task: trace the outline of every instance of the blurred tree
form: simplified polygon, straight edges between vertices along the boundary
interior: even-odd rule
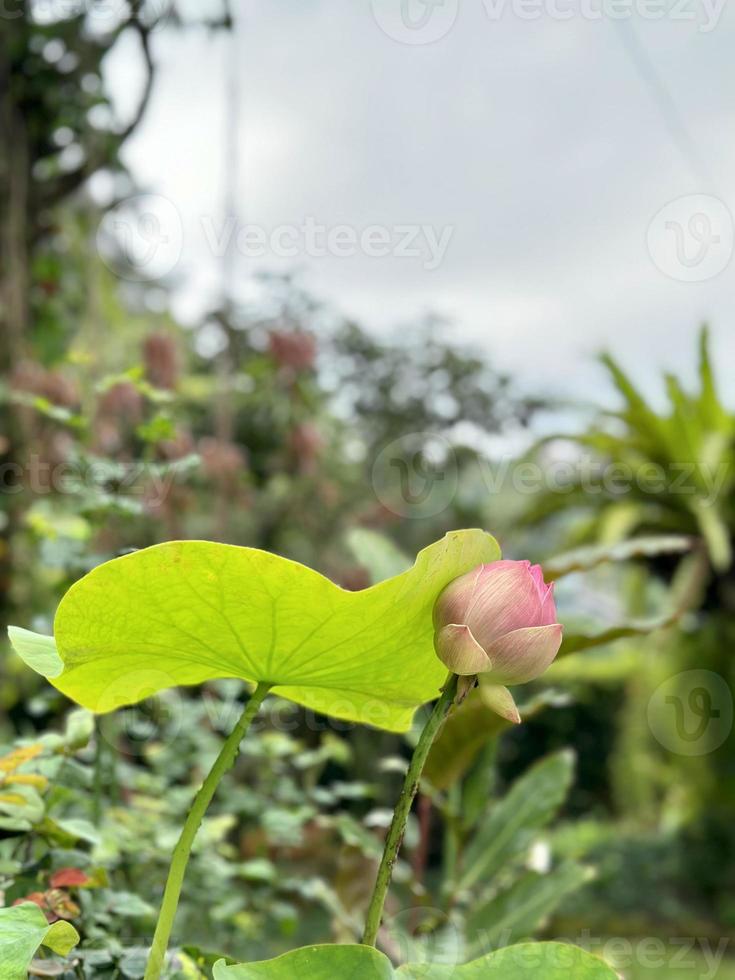
[[[152,24],[146,22],[141,3],[121,5],[119,17],[114,17],[108,4],[79,4],[79,12],[65,18],[39,18],[30,0],[20,0],[4,11],[0,24],[3,44],[0,58],[1,126],[0,181],[0,243],[2,258],[2,329],[7,339],[0,367],[10,373],[27,353],[27,334],[33,295],[32,259],[41,245],[54,232],[55,208],[102,168],[120,172],[119,150],[141,121],[152,91],[154,72],[149,40]],[[139,37],[145,76],[136,111],[126,125],[115,125],[114,107],[102,83],[102,60],[128,31]],[[105,19],[96,17],[97,10],[105,8]]]
[[[221,440],[223,452],[233,442],[248,462],[250,543],[288,555],[337,575],[344,561],[343,532],[356,524],[384,527],[411,552],[453,527],[482,524],[484,496],[463,493],[465,477],[476,475],[491,437],[525,428],[542,402],[519,395],[508,377],[495,370],[485,355],[442,338],[448,325],[435,319],[406,325],[402,340],[381,338],[318,300],[291,276],[264,275],[257,278],[258,296],[252,304],[229,304],[205,318],[194,345],[201,351],[196,367],[199,395],[215,405],[214,417],[192,410],[195,433],[210,434],[224,398],[228,413],[227,436]],[[436,505],[423,507],[401,497],[400,486],[382,486],[375,470],[385,452],[416,467],[435,468],[440,490]],[[225,495],[220,502],[221,536],[237,541],[244,522],[234,497]],[[229,367],[225,376],[211,369],[225,350]],[[429,458],[437,445],[448,458]],[[232,517],[225,535],[226,513]]]
[[[55,232],[56,209],[101,168],[120,171],[119,149],[142,119],[152,90],[154,70],[149,44],[150,23],[146,23],[140,2],[131,2],[112,23],[108,4],[101,31],[96,16],[102,4],[79,4],[79,11],[66,17],[40,17],[31,0],[20,0],[4,8],[0,23],[0,316],[0,330],[5,341],[0,346],[0,377],[14,379],[24,359],[40,351],[31,347],[30,326],[34,321],[34,308],[59,286],[59,269],[46,261],[43,269],[34,268]],[[102,85],[102,60],[127,31],[138,35],[146,75],[136,110],[125,126],[115,126],[112,104]],[[23,425],[7,400],[2,398],[0,461],[6,482],[26,466]],[[16,526],[19,507],[16,494],[5,494],[3,538],[0,542],[0,620],[4,617],[11,585],[11,539]]]
[[[88,244],[91,229],[99,222],[99,211],[79,194],[92,176],[103,172],[111,177],[111,205],[132,192],[133,185],[120,158],[120,150],[142,121],[153,90],[155,69],[150,36],[161,23],[182,24],[174,4],[128,0],[113,5],[101,0],[77,0],[56,7],[27,0],[11,0],[0,15],[0,333],[4,339],[0,349],[0,461],[4,491],[0,525],[0,621],[5,620],[12,586],[12,538],[20,522],[22,474],[28,465],[27,418],[11,404],[10,386],[18,382],[21,389],[68,409],[70,401],[59,376],[42,377],[37,367],[27,368],[26,361],[38,360],[46,367],[63,358],[87,310],[89,282],[97,259]],[[140,50],[141,79],[133,112],[125,121],[117,119],[114,102],[104,84],[103,62],[107,56],[133,36]],[[226,5],[222,18],[199,22],[212,29],[230,26]],[[35,381],[29,384],[29,370],[36,373]]]

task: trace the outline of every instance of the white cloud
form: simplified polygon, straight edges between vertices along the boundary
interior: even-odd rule
[[[241,220],[262,225],[297,224],[310,214],[327,226],[416,223],[455,228],[443,263],[430,272],[415,258],[305,258],[299,263],[317,290],[379,329],[431,308],[456,317],[458,335],[482,342],[529,385],[550,383],[569,394],[569,377],[582,395],[598,392],[599,374],[591,358],[601,347],[612,347],[644,380],[658,375],[659,366],[691,370],[695,329],[704,318],[713,323],[722,355],[735,353],[732,302],[735,258],[719,277],[702,283],[678,283],[657,270],[646,252],[646,225],[667,201],[688,194],[715,193],[698,181],[673,142],[650,88],[638,76],[613,22],[488,19],[480,1],[465,0],[447,37],[425,46],[399,44],[380,32],[367,4],[277,2],[239,4],[238,65],[242,109],[238,203]],[[125,154],[142,184],[174,201],[187,231],[184,254],[186,296],[194,301],[216,287],[217,267],[201,230],[201,216],[221,215],[226,126],[225,75],[229,37],[195,31],[160,31],[155,48],[161,71],[151,112]],[[735,211],[735,132],[731,124],[735,11],[726,9],[716,29],[704,35],[691,23],[638,23],[636,29],[718,185],[717,192]],[[122,92],[134,74],[134,52],[126,51],[109,68],[114,89]],[[247,277],[253,264],[240,258],[237,272]],[[269,263],[283,268],[294,263],[286,259]]]

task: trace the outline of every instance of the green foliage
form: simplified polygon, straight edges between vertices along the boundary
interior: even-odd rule
[[[66,956],[79,941],[79,936],[73,926],[61,920],[50,925],[42,911],[36,904],[28,902],[9,908],[0,908],[0,958],[3,980],[27,980],[30,963],[39,947],[43,945],[61,956]]]
[[[596,875],[563,900],[559,913],[560,928],[574,933],[585,928],[598,935],[613,932],[618,935],[635,936],[668,935],[719,936],[720,927],[707,916],[707,896],[701,884],[709,877],[716,876],[718,864],[731,860],[732,852],[727,850],[727,844],[711,827],[712,841],[702,840],[697,829],[640,829],[631,824],[622,826],[611,821],[604,823],[587,820],[576,824],[565,823],[552,832],[551,838],[560,856],[592,863]]]
[[[305,980],[332,980],[336,977],[353,980],[455,980],[484,980],[491,977],[500,980],[614,980],[616,974],[601,961],[577,948],[560,944],[547,943],[510,947],[464,965],[405,965],[394,970],[386,957],[367,947],[353,946],[317,946],[295,951],[268,962],[228,966],[221,964],[215,966],[214,980],[291,980],[296,976]]]
[[[553,913],[566,896],[577,891],[590,878],[590,871],[576,862],[567,861],[544,874],[532,871],[525,872],[503,891],[499,891],[469,910],[465,927],[468,935],[479,937],[470,946],[470,954],[474,954],[475,948],[499,947],[515,943],[536,932],[541,924]]]
[[[509,946],[536,934],[566,896],[574,892],[590,878],[591,870],[570,856],[560,861],[548,845],[549,827],[565,801],[572,780],[573,756],[566,751],[546,758],[520,777],[502,797],[495,789],[494,751],[499,728],[488,727],[484,732],[485,745],[473,762],[458,770],[452,766],[449,779],[436,764],[446,750],[444,745],[424,781],[425,798],[441,814],[445,830],[442,876],[428,875],[420,882],[409,882],[420,901],[413,918],[400,916],[391,921],[387,931],[409,958],[443,961],[450,945],[464,951],[463,959],[473,959],[486,950]],[[528,870],[534,844],[543,847],[545,868]],[[464,713],[463,723],[478,721],[476,692],[468,699],[476,703]],[[462,715],[463,704],[454,717]]]
[[[690,538],[680,535],[652,535],[645,537],[634,537],[615,543],[582,547],[561,555],[555,556],[544,562],[544,574],[547,579],[556,579],[575,572],[588,571],[606,562],[618,562],[641,558],[655,558],[662,555],[677,554],[685,554],[691,550],[692,542]]]
[[[557,570],[574,570],[609,554],[627,554],[635,563],[619,581],[626,604],[614,622],[573,624],[566,632],[562,653],[580,653],[552,668],[551,678],[576,691],[599,681],[621,688],[622,710],[603,721],[617,735],[608,763],[612,798],[620,813],[646,827],[656,822],[703,827],[712,820],[730,842],[732,822],[725,816],[735,796],[731,764],[732,736],[718,748],[695,759],[665,751],[644,720],[657,688],[690,670],[708,671],[732,684],[729,626],[732,616],[732,558],[735,523],[733,489],[735,478],[735,416],[717,393],[707,331],[702,330],[699,347],[698,386],[690,393],[677,378],[666,376],[667,406],[658,411],[611,356],[603,360],[621,397],[622,409],[602,416],[587,432],[567,438],[598,468],[594,472],[611,474],[612,481],[599,480],[598,493],[586,493],[583,478],[569,487],[569,494],[549,494],[536,501],[526,516],[535,527],[554,528],[553,514],[563,519],[556,524],[571,544],[588,547],[560,560]],[[732,883],[714,853],[684,875],[682,884],[698,878],[710,863],[720,868],[716,905],[721,907]],[[603,660],[587,660],[582,651],[602,641],[622,640]],[[662,632],[644,644],[639,635],[655,626],[682,625],[681,631]],[[676,539],[685,536],[697,541],[692,552],[677,558]],[[610,593],[612,579],[600,568],[600,597]],[[670,725],[674,740],[674,712],[659,721]],[[615,487],[619,476],[624,488]]]
[[[46,731],[41,742],[16,747],[0,760],[0,776],[32,778],[43,808],[31,820],[19,821],[20,800],[8,805],[8,823],[0,836],[0,887],[7,903],[32,895],[70,918],[84,938],[74,955],[83,963],[84,975],[97,980],[134,977],[150,938],[158,894],[181,822],[197,787],[198,775],[210,766],[232,717],[239,715],[237,682],[222,681],[208,687],[204,697],[182,702],[177,692],[166,692],[153,702],[100,719],[96,742],[85,748],[80,730],[90,715],[72,711],[65,732]],[[178,918],[178,936],[205,947],[211,943],[239,955],[268,956],[331,930],[333,920],[356,932],[358,927],[341,903],[333,882],[347,853],[369,868],[380,845],[363,821],[378,789],[372,784],[349,779],[354,757],[348,740],[333,731],[305,730],[298,706],[273,698],[258,735],[245,745],[236,776],[204,822],[190,868],[191,901],[183,902]],[[87,880],[80,886],[59,884],[58,874],[72,867]],[[18,786],[0,781],[0,795]],[[196,896],[208,895],[204,908]]]
[[[66,774],[68,761],[78,749],[87,746],[92,730],[92,722],[90,714],[82,709],[68,715],[64,732],[60,734],[49,731],[34,741],[24,741],[16,745],[6,754],[0,757],[0,829],[10,833],[30,831],[33,827],[53,837],[55,826],[49,819],[48,799],[43,796],[51,783]]]
[[[591,431],[567,438],[594,452],[600,461],[625,478],[625,495],[605,483],[597,494],[585,494],[583,483],[570,485],[568,494],[549,495],[541,500],[530,515],[533,519],[579,504],[600,514],[606,526],[616,526],[615,511],[625,514],[626,533],[700,535],[705,541],[713,567],[722,574],[732,562],[732,541],[735,518],[731,503],[735,471],[735,416],[725,408],[716,391],[706,329],[700,336],[699,390],[689,395],[677,378],[667,375],[668,411],[657,413],[612,356],[602,358],[623,400],[622,410],[612,413],[616,426],[601,425]]]
[[[457,889],[462,891],[480,883],[492,881],[499,869],[526,851],[534,837],[558,810],[567,795],[572,779],[574,759],[571,752],[563,752],[543,760],[517,781],[504,799],[494,805],[479,824],[478,831],[463,852],[459,871]]]
[[[631,538],[621,542],[583,547],[553,558],[545,565],[551,578],[558,579],[577,572],[587,572],[607,563],[626,563],[634,559],[644,558],[652,560],[666,556],[683,554],[688,556],[681,561],[666,600],[654,615],[646,617],[630,617],[626,620],[597,630],[583,629],[574,624],[568,624],[563,637],[559,658],[634,637],[644,637],[678,624],[684,615],[698,604],[707,578],[707,565],[701,553],[688,554],[695,546],[694,540],[680,535],[658,535],[638,538]]]

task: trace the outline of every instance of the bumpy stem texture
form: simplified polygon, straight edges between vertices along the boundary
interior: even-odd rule
[[[223,776],[233,765],[237,757],[240,744],[272,685],[260,683],[247,703],[239,720],[225,742],[216,760],[196,796],[188,815],[178,842],[174,850],[144,980],[159,980],[164,964],[192,846],[205,814]]]
[[[429,752],[454,702],[457,691],[458,675],[451,675],[422,732],[413,754],[387,836],[374,890],[369,907],[362,941],[364,945],[375,946],[383,914],[383,910],[395,863],[402,843],[411,806],[419,788],[420,780]]]

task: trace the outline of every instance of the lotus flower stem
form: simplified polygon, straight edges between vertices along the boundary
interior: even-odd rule
[[[373,893],[370,901],[362,943],[369,946],[375,946],[383,915],[384,906],[394,867],[402,843],[411,806],[418,791],[421,777],[430,749],[455,701],[459,677],[451,674],[422,732],[409,765],[401,792],[386,839]]]
[[[174,850],[144,980],[159,980],[163,968],[192,846],[205,814],[222,778],[231,768],[236,760],[241,742],[272,685],[260,682],[248,701],[240,718],[225,742],[217,758],[197,794],[191,807],[178,842]]]

